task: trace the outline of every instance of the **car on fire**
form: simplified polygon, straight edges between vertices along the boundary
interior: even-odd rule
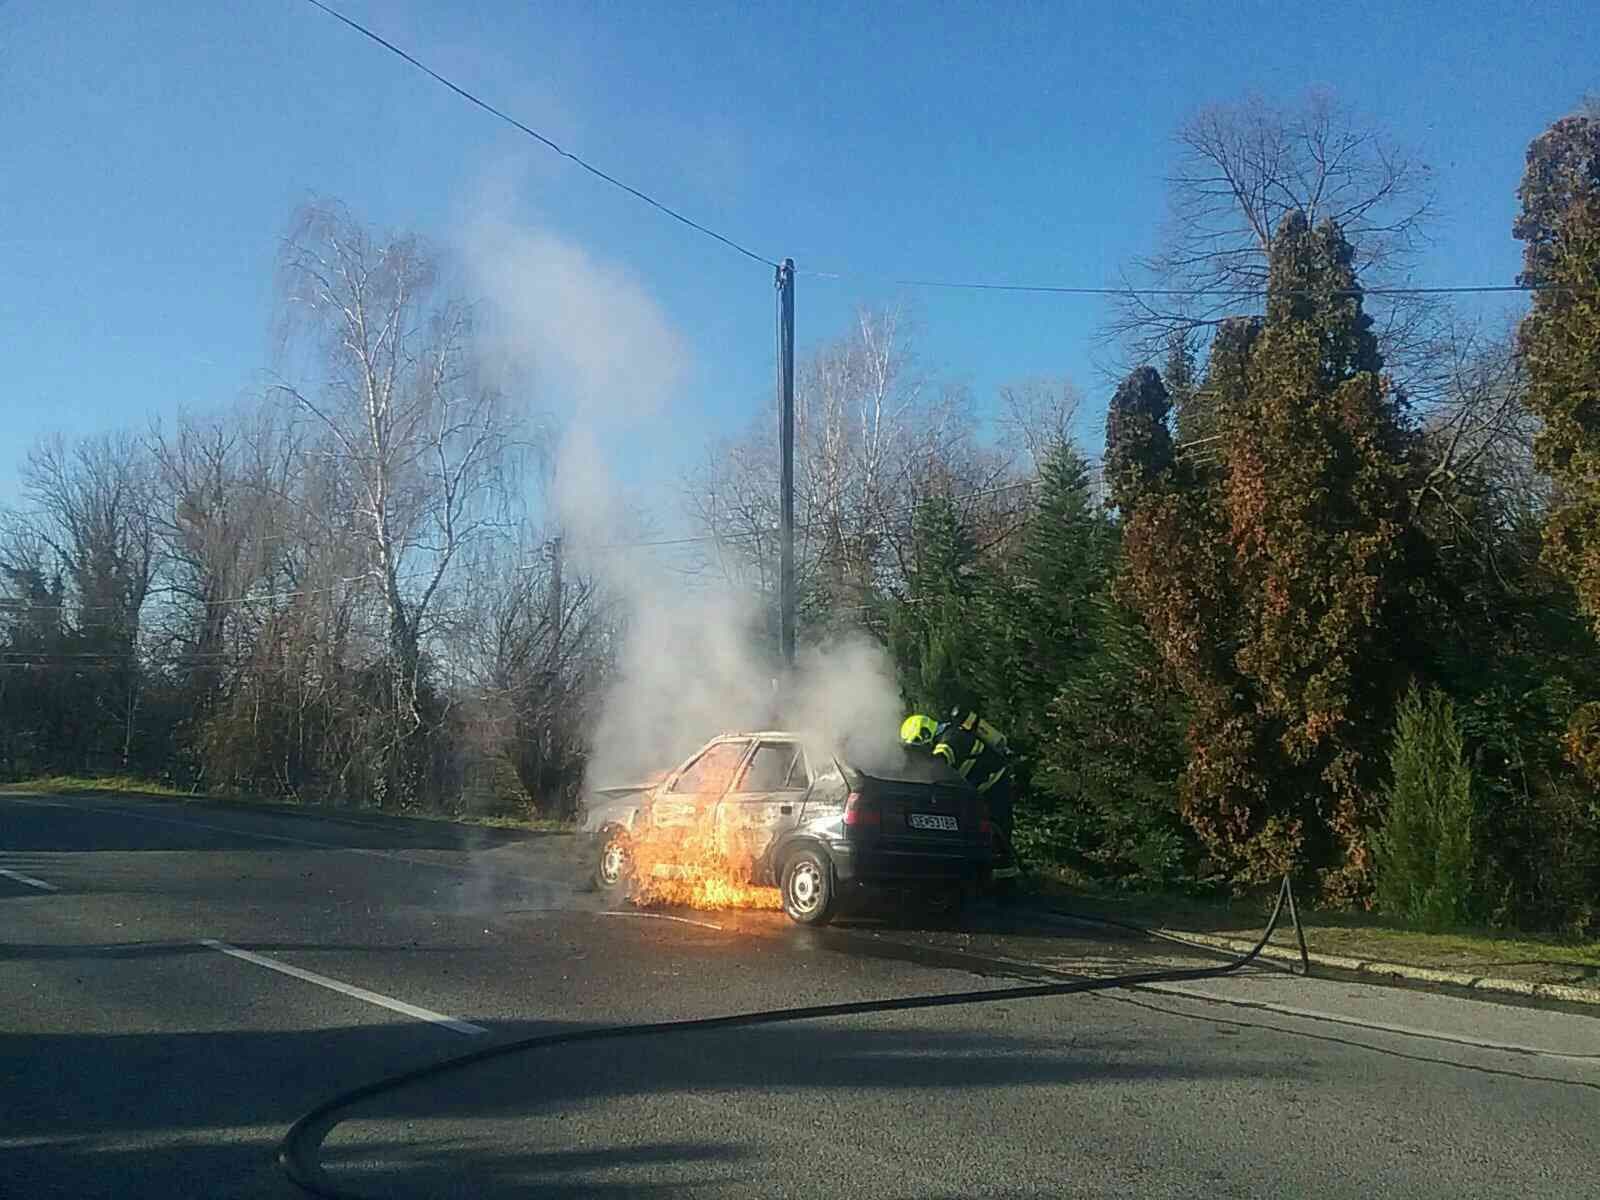
[[[848,896],[883,888],[913,889],[949,898],[980,883],[994,861],[992,829],[978,791],[941,760],[900,747],[872,754],[870,768],[844,750],[827,749],[792,732],[769,731],[716,736],[674,769],[634,786],[593,788],[580,812],[580,833],[587,836],[595,886],[605,893],[623,896],[635,888],[641,858],[656,872],[673,870],[673,852],[687,844],[713,848],[718,863],[751,884],[777,886],[785,913],[798,924],[828,923]]]

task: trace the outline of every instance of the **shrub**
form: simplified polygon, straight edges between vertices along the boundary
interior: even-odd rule
[[[1374,839],[1378,909],[1420,928],[1436,930],[1466,921],[1473,894],[1473,782],[1451,700],[1436,688],[1425,696],[1413,685],[1398,710],[1390,756],[1392,774],[1383,825]]]

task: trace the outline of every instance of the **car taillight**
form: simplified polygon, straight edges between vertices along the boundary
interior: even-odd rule
[[[852,792],[847,799],[844,814],[844,823],[848,826],[881,826],[881,813],[874,804],[866,800],[858,793]]]
[[[991,820],[986,816],[980,819],[979,832],[984,835],[992,837],[993,831],[993,826]]]

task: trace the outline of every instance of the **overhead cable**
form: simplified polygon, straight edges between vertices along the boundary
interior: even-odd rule
[[[462,87],[377,33],[319,0],[305,1],[394,54],[466,100],[520,131],[600,179],[649,205],[677,221],[759,263],[777,269],[776,262],[693,220],[680,212],[595,166],[519,120]]]

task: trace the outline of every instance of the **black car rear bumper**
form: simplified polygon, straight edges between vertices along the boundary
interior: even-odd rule
[[[925,881],[948,882],[976,882],[993,863],[992,857],[984,852],[937,854],[921,850],[909,851],[844,843],[828,847],[838,881],[842,884],[859,884],[867,886]]]

